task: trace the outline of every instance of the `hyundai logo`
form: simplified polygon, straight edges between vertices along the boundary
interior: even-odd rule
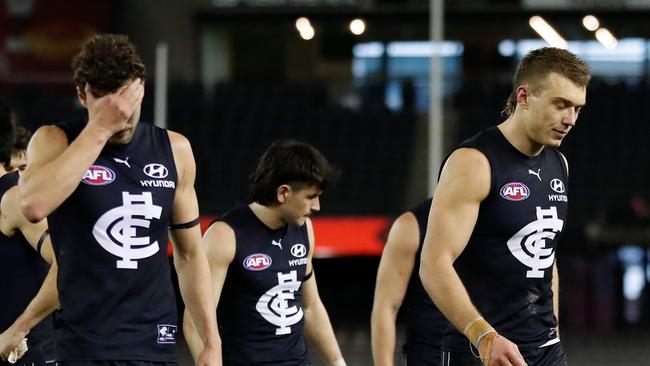
[[[143,170],[146,175],[150,177],[159,179],[164,178],[168,176],[168,169],[164,166],[161,164],[155,163],[154,163],[146,165],[143,169]]]
[[[292,255],[299,258],[303,257],[307,254],[307,250],[304,244],[294,244],[291,248],[290,250]]]
[[[564,193],[565,191],[565,187],[563,183],[560,179],[555,178],[550,182],[550,186],[553,190],[554,191],[558,193]]]

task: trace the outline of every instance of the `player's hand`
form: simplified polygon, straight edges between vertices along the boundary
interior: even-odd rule
[[[86,84],[84,92],[86,97],[85,103],[89,113],[89,124],[97,128],[109,138],[115,134],[125,129],[129,120],[140,106],[144,95],[144,86],[141,79],[135,79],[126,83],[113,93],[109,93],[99,98],[94,97],[91,86]]]
[[[196,366],[222,366],[222,361],[221,352],[220,348],[207,346],[203,350],[196,359]]]
[[[11,326],[4,332],[0,336],[0,357],[3,361],[7,361],[11,352],[18,348],[21,343],[27,334],[26,332],[15,331]],[[22,357],[22,354],[19,355]]]
[[[501,336],[495,333],[492,333],[481,340],[479,344],[479,353],[484,365],[489,366],[527,366],[527,365],[516,344]]]

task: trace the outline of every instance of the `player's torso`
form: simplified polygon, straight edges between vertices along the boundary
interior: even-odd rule
[[[50,215],[51,231],[57,253],[64,262],[87,262],[90,254],[93,268],[99,267],[114,272],[127,269],[138,270],[152,257],[166,253],[167,231],[177,180],[176,170],[170,145],[165,132],[140,124],[132,141],[127,145],[108,145],[86,172],[77,188],[65,202]],[[64,250],[69,246],[74,248],[74,252]],[[80,247],[79,242],[89,243]]]
[[[62,205],[47,218],[59,265],[59,290],[62,306],[57,329],[57,347],[68,357],[79,352],[90,358],[106,353],[102,348],[111,349],[110,357],[126,357],[126,359],[173,360],[176,326],[175,295],[171,284],[167,252],[167,233],[177,181],[176,169],[167,131],[140,123],[131,142],[125,145],[107,145],[95,162],[88,169],[77,188]]]
[[[467,246],[455,265],[474,302],[488,321],[503,332],[511,332],[512,337],[535,343],[541,334],[552,333],[551,328],[556,326],[552,311],[552,298],[551,281],[557,243],[565,226],[568,204],[568,178],[565,162],[557,149],[545,148],[539,156],[529,157],[516,150],[497,129],[493,128],[486,131],[476,143],[468,146],[477,148],[487,156],[491,169],[491,188],[489,196],[481,203],[476,224]]]
[[[244,206],[236,209],[221,219],[234,229],[236,238],[236,252],[235,257],[229,268],[225,286],[219,303],[219,318],[224,346],[224,354],[230,348],[243,352],[250,362],[277,362],[284,360],[292,364],[306,361],[306,349],[303,339],[303,316],[301,286],[306,270],[308,259],[309,241],[305,224],[300,227],[288,225],[278,230],[271,230],[259,221],[248,207]]]

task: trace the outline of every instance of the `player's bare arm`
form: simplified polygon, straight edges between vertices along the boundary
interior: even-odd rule
[[[396,318],[403,301],[414,266],[419,243],[419,228],[415,216],[409,212],[401,215],[391,227],[382,255],[377,276],[371,320],[371,330],[373,359],[376,366],[393,366],[394,360],[396,337]]]
[[[557,261],[553,265],[552,276],[553,274],[552,281],[552,285],[551,285],[553,296],[553,311],[556,318],[558,326],[556,330],[559,337],[559,274],[557,268]]]
[[[229,265],[234,260],[236,245],[234,231],[226,224],[222,222],[216,222],[208,228],[202,239],[202,244],[206,252],[210,268],[215,306],[218,306],[220,297],[227,274]],[[186,310],[184,314],[184,333],[191,352],[194,358],[198,356],[203,344],[199,336],[193,321]]]
[[[100,98],[95,98],[87,87],[84,94],[86,98],[84,104],[89,110],[89,120],[87,125],[76,139],[70,144],[64,131],[55,126],[44,126],[38,129],[32,138],[27,151],[30,161],[19,182],[22,210],[25,216],[32,222],[40,221],[47,216],[72,194],[90,165],[96,160],[109,138],[128,120],[141,103],[144,92],[144,88],[138,79],[121,88]]]
[[[189,141],[183,136],[173,132],[169,132],[170,140],[174,154],[178,176],[178,184],[174,199],[171,220],[172,226],[188,223],[195,223],[186,227],[175,228],[170,231],[172,242],[174,246],[174,264],[178,274],[180,290],[186,306],[192,318],[203,343],[203,351],[197,356],[196,365],[213,365],[220,364],[221,354],[219,338],[216,325],[215,306],[211,287],[208,261],[205,252],[201,246],[201,236],[200,227],[196,221],[199,217],[198,202],[194,188],[195,174],[195,164]]]
[[[496,365],[506,360],[516,366],[525,365],[524,361],[515,344],[498,335],[485,321],[472,303],[466,290],[453,266],[454,262],[466,247],[477,219],[481,202],[488,196],[490,189],[490,165],[485,155],[474,149],[461,148],[455,151],[446,162],[433,198],[421,259],[420,276],[425,289],[436,305],[453,325],[467,336],[478,349],[482,360],[488,365]]]
[[[327,365],[338,366],[344,366],[345,362],[337,342],[335,336],[329,317],[319,295],[314,270],[312,264],[315,240],[311,220],[307,219],[306,222],[308,235],[310,243],[306,271],[306,276],[310,276],[307,280],[302,283],[303,307],[305,323],[305,335],[308,340],[319,352],[325,361]]]

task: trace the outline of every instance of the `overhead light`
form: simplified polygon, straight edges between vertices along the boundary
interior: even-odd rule
[[[305,40],[310,40],[315,36],[315,32],[314,28],[310,26],[309,28],[305,28],[304,30],[300,32],[300,36]]]
[[[543,39],[550,45],[554,47],[566,49],[568,45],[565,39],[549,24],[540,16],[534,16],[529,19],[529,24],[540,36]]]
[[[516,50],[516,46],[514,41],[509,39],[507,39],[500,42],[498,48],[500,55],[506,57],[510,57],[514,55]]]
[[[301,37],[305,40],[309,40],[313,38],[315,34],[315,31],[308,18],[305,17],[301,17],[296,20],[295,25]]]
[[[300,31],[306,28],[311,26],[311,24],[308,18],[304,17],[301,17],[296,20],[295,25],[297,30]]]
[[[605,28],[601,28],[597,30],[595,35],[597,40],[605,47],[609,49],[612,49],[616,47],[618,42],[617,38],[607,29]]]
[[[365,31],[366,26],[365,22],[361,19],[357,18],[357,19],[352,20],[349,25],[349,28],[351,32],[355,35],[360,35],[364,33]]]
[[[582,23],[585,28],[590,31],[594,31],[598,29],[600,25],[599,21],[595,16],[591,15],[587,15],[582,19]]]

